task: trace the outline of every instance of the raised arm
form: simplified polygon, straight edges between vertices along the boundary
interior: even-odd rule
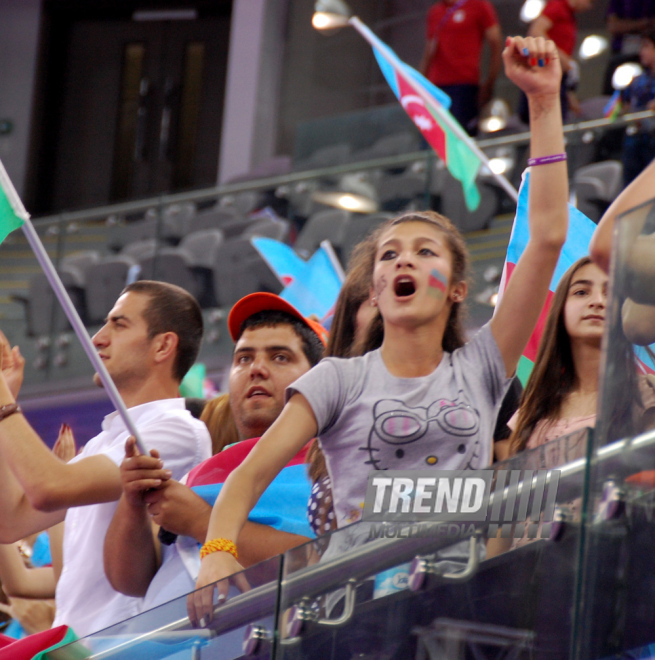
[[[566,237],[568,222],[568,182],[566,162],[562,161],[532,167],[530,175],[529,208],[529,223],[530,237],[525,250],[516,266],[497,310],[491,322],[491,328],[503,358],[508,376],[512,375],[533,330],[546,300],[551,279]],[[531,158],[541,158],[564,153],[564,145],[559,93],[561,74],[557,50],[553,42],[540,38],[507,38],[503,56],[507,76],[524,91],[528,99],[531,130]]]
[[[615,219],[623,213],[655,197],[655,160],[653,160],[620,194],[604,214],[595,231],[590,244],[590,256],[597,265],[606,272],[609,272],[613,230]]]
[[[4,460],[11,468],[31,505],[37,510],[49,512],[65,509],[71,506],[78,506],[116,500],[121,494],[119,473],[113,462],[107,456],[93,456],[74,463],[66,464],[53,455],[21,414],[14,414],[0,422],[0,451]],[[0,378],[0,401],[3,406],[12,401],[3,379]]]
[[[206,541],[221,538],[236,543],[249,513],[263,492],[275,477],[302,447],[317,434],[317,422],[309,403],[301,394],[295,393],[285,406],[282,412],[241,465],[228,477],[213,508]],[[243,569],[232,555],[226,552],[216,552],[206,556],[202,561],[196,587],[201,588]],[[210,611],[202,611],[196,619],[209,615]]]

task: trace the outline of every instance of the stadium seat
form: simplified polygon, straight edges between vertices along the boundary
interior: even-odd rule
[[[198,296],[200,287],[193,271],[193,259],[191,254],[183,248],[165,246],[142,253],[137,260],[141,269],[139,279],[161,281],[176,285],[191,293],[194,297]]]
[[[135,242],[150,239],[154,239],[157,237],[158,225],[158,220],[156,216],[151,213],[146,218],[125,224],[114,224],[110,226],[108,230],[107,245],[109,249],[116,251],[120,251],[126,246]]]
[[[32,337],[39,337],[68,330],[70,326],[59,302],[56,298],[48,279],[44,273],[38,273],[31,278],[27,297],[15,295],[13,299],[25,305],[27,328],[27,334]],[[87,320],[84,296],[84,278],[80,270],[74,266],[69,265],[59,267],[58,272],[61,280],[75,308],[83,321]]]
[[[328,240],[336,250],[341,246],[345,225],[349,221],[351,214],[347,211],[339,209],[327,209],[315,213],[308,219],[299,234],[294,246],[297,253],[304,258],[309,258],[315,251],[323,240]]]
[[[86,280],[85,295],[86,307],[89,323],[98,323],[102,322],[115,303],[120,293],[126,285],[130,268],[135,268],[138,264],[136,259],[127,255],[111,255],[102,259],[97,263],[89,267]]]
[[[256,221],[248,226],[242,234],[242,238],[251,238],[257,236],[265,237],[280,241],[285,241],[289,232],[289,221],[282,219],[263,218]]]
[[[358,215],[352,216],[345,226],[342,242],[338,252],[342,263],[346,267],[352,251],[354,247],[376,229],[378,226],[394,216],[388,212],[368,215]]]
[[[120,254],[124,256],[128,256],[133,258],[138,261],[143,256],[150,254],[155,248],[158,242],[153,238],[149,238],[133,242],[123,247]]]
[[[395,212],[399,212],[405,209],[414,202],[423,200],[426,193],[426,177],[424,175],[408,171],[398,175],[390,174],[383,175],[380,179],[377,185],[377,191],[380,204],[385,211]]]
[[[356,151],[352,154],[351,159],[356,162],[393,156],[401,154],[410,153],[419,149],[419,140],[417,132],[411,132],[405,131],[381,137],[370,146]]]
[[[318,169],[341,164],[351,161],[351,145],[348,143],[342,143],[320,148],[315,151],[308,157],[294,162],[294,170]]]
[[[487,228],[498,211],[499,205],[499,198],[496,187],[492,184],[478,179],[477,184],[481,199],[479,205],[475,211],[469,211],[465,202],[463,190],[460,182],[454,179],[449,172],[444,171],[444,181],[441,194],[441,212],[448,218],[463,232],[475,231]]]
[[[214,272],[217,261],[217,248],[224,243],[223,233],[217,229],[208,229],[192,233],[186,236],[179,246],[191,257],[191,268],[195,276],[198,287],[197,292],[197,298],[200,305],[204,308],[219,306],[214,289]]]
[[[603,214],[622,189],[623,181],[623,167],[621,162],[611,160],[592,164],[578,169],[574,175],[574,189],[579,210],[595,222],[599,221]]]
[[[164,209],[161,236],[163,239],[175,244],[179,243],[190,231],[191,227],[191,223],[196,214],[196,208],[193,203],[187,202],[179,204],[172,204]]]
[[[239,238],[226,241],[217,248],[214,270],[214,289],[219,306],[229,310],[241,297],[256,291],[266,291],[278,293],[283,289],[282,285],[253,246],[248,238]]]

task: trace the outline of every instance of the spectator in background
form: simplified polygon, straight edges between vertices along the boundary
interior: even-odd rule
[[[551,39],[557,47],[563,74],[560,95],[563,120],[566,120],[569,108],[576,111],[578,104],[574,92],[579,76],[577,63],[572,59],[577,37],[577,27],[576,14],[591,9],[592,0],[549,0],[541,13],[530,25],[528,32],[528,36]],[[524,123],[529,123],[529,117],[526,97],[522,93],[519,103],[519,116]]]
[[[652,28],[641,35],[640,60],[644,70],[642,74],[634,78],[630,84],[622,93],[623,110],[633,112],[650,109],[655,111],[655,28]],[[637,126],[629,126],[625,135],[622,155],[624,186],[626,186],[648,165],[655,155],[655,138],[652,120],[642,120]]]
[[[630,61],[639,61],[640,35],[644,31],[655,27],[655,0],[610,0],[607,11],[606,25],[612,36],[611,49],[612,54],[606,71],[603,92],[605,94],[612,94],[613,90],[611,82],[614,70],[621,64]]]
[[[496,79],[500,71],[502,44],[502,35],[494,8],[488,0],[440,0],[429,11],[427,18],[427,41],[420,67],[421,73],[450,96],[452,100],[450,111],[462,126],[472,135],[477,134],[477,121],[479,109],[491,100]],[[485,40],[489,45],[490,55],[487,79],[481,85],[480,78],[480,60]]]

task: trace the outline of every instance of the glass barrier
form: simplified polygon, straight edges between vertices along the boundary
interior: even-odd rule
[[[47,654],[50,660],[153,658],[317,658],[435,658],[496,657],[537,658],[568,657],[575,638],[572,613],[576,611],[576,582],[582,537],[581,514],[591,436],[586,428],[500,463],[487,472],[486,498],[478,501],[482,514],[473,522],[439,514],[421,522],[361,522],[333,532],[258,565],[191,595],[195,597],[212,589],[212,619],[200,627],[191,622],[206,612],[193,610],[186,595]],[[461,475],[483,474],[463,471]]]
[[[461,187],[431,150],[416,148],[421,143],[417,131],[409,135],[404,124],[396,134],[384,136],[379,144],[360,148],[346,156],[331,152],[298,162],[298,170],[261,180],[237,182],[218,187],[66,213],[34,221],[78,311],[93,335],[124,284],[136,278],[152,277],[178,284],[196,295],[204,311],[208,331],[200,359],[210,368],[224,365],[232,347],[225,328],[225,314],[237,299],[255,290],[280,292],[283,284],[249,242],[254,235],[272,238],[291,244],[301,259],[308,259],[326,238],[345,267],[355,244],[384,219],[403,210],[432,208],[451,218],[465,234],[471,253],[475,281],[469,295],[471,327],[479,327],[490,318],[511,229],[515,204],[484,165],[476,178],[481,201],[476,210],[468,210]],[[51,388],[51,383],[67,382],[70,389],[86,385],[91,369],[51,293],[31,250],[20,231],[15,232],[1,245],[0,312],[3,330],[27,357],[24,392],[37,394]],[[613,123],[600,119],[565,126],[570,175],[576,180],[578,170],[600,160],[614,163],[602,173],[589,172],[573,185],[581,209],[596,221],[620,189],[621,138],[627,127],[652,112],[632,114]],[[490,166],[517,187],[526,163],[529,134],[510,127],[476,141],[490,160]]]
[[[653,393],[655,322],[655,297],[652,272],[655,231],[655,199],[626,213],[617,220],[614,237],[611,289],[606,318],[602,383],[590,473],[586,512],[587,534],[581,587],[577,658],[651,657],[655,644],[651,552],[655,541],[653,519],[655,488],[655,401]]]
[[[580,502],[583,492],[589,433],[586,428],[494,466],[494,481],[486,520],[476,523],[455,523],[438,516],[426,523],[356,523],[286,553],[280,592],[277,658],[424,658],[507,657],[568,657],[572,636],[571,615],[575,600],[575,583],[580,541]],[[549,470],[561,468],[561,475]]]
[[[249,568],[227,579],[171,601],[109,628],[47,653],[48,660],[112,659],[145,658],[156,660],[167,658],[173,660],[211,658],[217,660],[230,660],[243,657],[264,659],[273,657],[274,627],[277,616],[278,589],[282,557],[278,556]],[[212,619],[200,625],[189,620],[189,610],[195,612],[189,599],[201,598],[211,590],[214,607]]]

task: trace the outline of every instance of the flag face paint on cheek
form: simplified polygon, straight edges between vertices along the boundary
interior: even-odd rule
[[[447,278],[442,273],[435,269],[434,268],[431,272],[428,283],[428,293],[437,298],[444,298],[447,286]]]

